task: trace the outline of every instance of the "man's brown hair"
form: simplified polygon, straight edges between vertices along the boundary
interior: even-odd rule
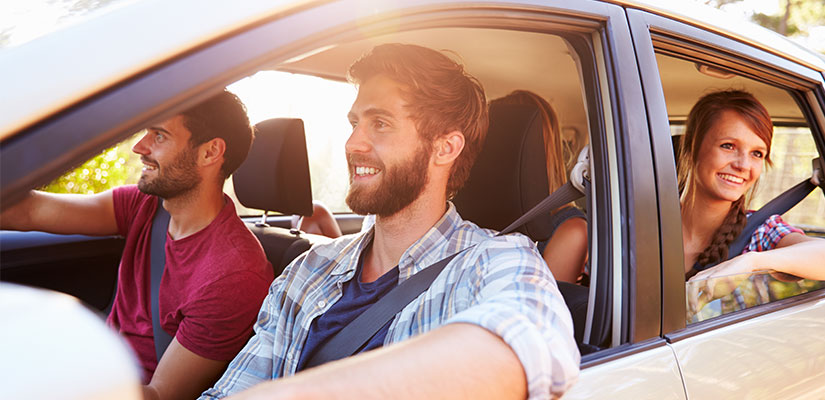
[[[240,165],[248,155],[254,136],[253,130],[250,125],[245,106],[236,95],[225,90],[187,110],[182,113],[184,126],[191,132],[190,145],[194,147],[216,138],[222,138],[225,143],[224,161],[221,167],[221,174],[224,179],[228,178]]]
[[[394,43],[379,45],[353,63],[349,70],[349,81],[359,85],[378,75],[383,75],[400,84],[402,96],[419,133],[424,140],[431,143],[438,137],[454,131],[460,131],[465,139],[465,146],[453,165],[447,187],[448,198],[452,198],[463,185],[483,144],[488,126],[488,109],[484,92],[478,80],[467,73],[462,65],[451,59],[441,52],[415,45]]]

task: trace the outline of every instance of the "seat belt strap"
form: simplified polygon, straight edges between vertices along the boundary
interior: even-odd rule
[[[806,179],[787,190],[766,204],[748,217],[747,224],[737,238],[729,245],[728,260],[742,253],[745,247],[750,241],[752,235],[761,224],[772,215],[778,214],[781,215],[788,211],[801,201],[812,191],[817,187],[810,179]]]
[[[468,247],[443,259],[425,268],[394,288],[377,302],[371,306],[320,347],[306,363],[305,370],[325,363],[350,356],[356,353],[393,317],[404,307],[426,290],[444,268],[454,257],[470,248]]]
[[[157,359],[159,363],[162,356],[172,339],[172,338],[161,326],[159,310],[159,289],[165,266],[165,246],[170,218],[169,213],[162,207],[162,199],[157,198],[157,208],[152,222],[150,247],[151,263],[150,275],[151,287],[151,310],[153,329],[153,335]]]
[[[354,355],[388,322],[399,312],[428,288],[449,262],[458,255],[474,246],[474,244],[453,254],[425,268],[394,288],[351,322],[314,352],[307,362],[305,368],[311,368],[332,361]],[[500,236],[509,233],[535,218],[585,195],[568,182],[547,197],[495,236]]]

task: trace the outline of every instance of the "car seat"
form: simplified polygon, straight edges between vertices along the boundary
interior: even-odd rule
[[[542,131],[542,119],[538,107],[534,105],[492,104],[489,111],[490,123],[485,142],[464,186],[453,199],[456,209],[462,217],[484,227],[500,231],[532,208],[548,196],[549,186],[547,177],[545,148]],[[573,317],[576,341],[582,343],[586,317],[588,288],[579,285],[558,281],[558,286]],[[550,214],[543,218],[536,218],[516,229],[537,242],[549,239],[552,232]]]
[[[286,214],[312,215],[311,185],[303,122],[301,119],[277,118],[263,121],[255,125],[255,138],[246,159],[233,175],[233,186],[238,199],[245,207],[263,210],[260,220],[255,223],[247,222],[248,226],[260,241],[277,277],[294,258],[308,249],[314,243],[329,240],[321,236],[269,225],[267,221],[267,211],[274,211]]]

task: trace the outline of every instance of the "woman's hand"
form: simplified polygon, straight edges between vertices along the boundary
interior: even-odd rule
[[[769,269],[761,267],[758,260],[760,253],[756,252],[748,252],[721,263],[698,273],[692,277],[689,281],[693,281],[709,279],[727,276],[751,273],[762,270]]]

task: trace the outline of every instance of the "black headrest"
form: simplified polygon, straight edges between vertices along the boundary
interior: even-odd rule
[[[233,175],[234,188],[239,201],[246,207],[289,214],[312,215],[312,200],[309,170],[303,121],[300,119],[277,118],[263,121],[255,125],[256,136],[249,153],[246,159]]]
[[[485,143],[471,171],[470,176],[453,201],[461,216],[483,227],[500,231],[549,195],[549,187],[546,169],[545,148],[542,129],[543,120],[538,106],[530,105],[492,104],[490,108],[490,124]],[[551,234],[550,218],[538,218],[517,229],[537,241],[546,240]]]

